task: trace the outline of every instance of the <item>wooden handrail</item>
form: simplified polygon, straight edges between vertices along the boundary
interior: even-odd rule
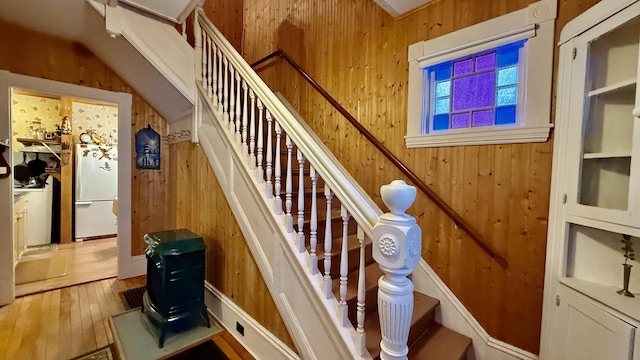
[[[453,220],[456,225],[464,231],[488,254],[500,265],[504,268],[508,268],[508,263],[502,255],[492,247],[490,243],[446,202],[415,174],[409,169],[386,147],[377,139],[358,121],[307,73],[287,54],[280,49],[251,64],[252,69],[253,68],[277,56],[282,57],[315,89],[365,137],[397,167],[401,170],[401,172],[435,203],[443,212]]]

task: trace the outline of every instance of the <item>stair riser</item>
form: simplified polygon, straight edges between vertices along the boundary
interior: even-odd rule
[[[341,237],[343,233],[343,222],[341,218],[333,218],[331,221],[331,230],[333,237]],[[326,220],[319,218],[317,226],[317,243],[320,244],[324,243],[325,236],[326,230]],[[303,229],[303,233],[305,236],[305,244],[308,245],[310,241],[310,225],[307,219],[304,224]],[[356,234],[357,230],[357,225],[354,220],[350,220],[348,226],[347,235],[351,235]],[[297,230],[297,214],[293,215],[294,230],[298,231]]]
[[[348,264],[349,272],[357,271],[359,267],[360,251],[360,247],[348,250]],[[336,251],[338,249],[332,249],[334,254],[332,254],[331,263],[331,268],[330,272],[332,279],[334,279],[340,276],[340,252]],[[371,245],[365,246],[365,266],[374,262],[372,254]],[[324,274],[324,251],[320,246],[317,250],[319,255],[318,266],[320,271]]]

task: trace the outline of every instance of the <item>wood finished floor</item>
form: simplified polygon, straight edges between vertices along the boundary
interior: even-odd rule
[[[16,360],[47,359],[66,360],[90,352],[114,342],[113,335],[109,326],[109,318],[126,310],[119,293],[128,289],[143,286],[145,282],[145,276],[122,280],[111,277],[106,278],[104,272],[111,266],[115,275],[116,265],[100,264],[99,260],[104,259],[111,246],[115,249],[115,242],[111,245],[108,240],[93,240],[89,242],[60,245],[57,251],[69,251],[69,275],[68,279],[59,278],[22,285],[30,285],[28,290],[35,293],[17,298],[13,303],[0,308],[0,360]],[[226,330],[214,335],[212,339],[230,360],[250,360],[254,359]],[[100,277],[102,280],[92,281],[92,277]],[[81,284],[73,284],[74,280]]]
[[[58,245],[56,252],[67,257],[67,275],[40,281],[22,284],[16,286],[16,296],[20,296],[54,289],[82,283],[104,279],[116,276],[117,272],[117,237]]]

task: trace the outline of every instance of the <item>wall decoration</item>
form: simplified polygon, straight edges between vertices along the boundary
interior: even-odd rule
[[[111,146],[117,146],[118,128],[118,106],[110,105],[84,103],[74,99],[72,106],[72,132],[79,135],[85,133],[91,134],[92,143],[103,144]],[[75,137],[73,142],[80,143],[80,137]],[[96,141],[96,139],[101,139],[102,142]]]
[[[149,126],[148,124],[147,127],[142,129],[135,134],[136,165],[137,169],[160,169],[161,142],[160,135]]]
[[[46,132],[56,132],[56,126],[62,124],[62,118],[59,113],[59,109],[61,102],[59,99],[48,98],[35,95],[19,94],[14,93],[11,97],[12,101],[11,112],[13,136],[12,147],[15,152],[21,149],[24,145],[16,140],[16,138],[29,138],[36,139],[40,133],[43,140]]]

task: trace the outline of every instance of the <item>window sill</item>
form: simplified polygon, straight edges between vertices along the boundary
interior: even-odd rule
[[[553,123],[540,126],[527,126],[502,129],[493,128],[487,131],[470,131],[466,132],[405,136],[406,148],[439,147],[476,145],[501,144],[510,143],[547,142]]]

